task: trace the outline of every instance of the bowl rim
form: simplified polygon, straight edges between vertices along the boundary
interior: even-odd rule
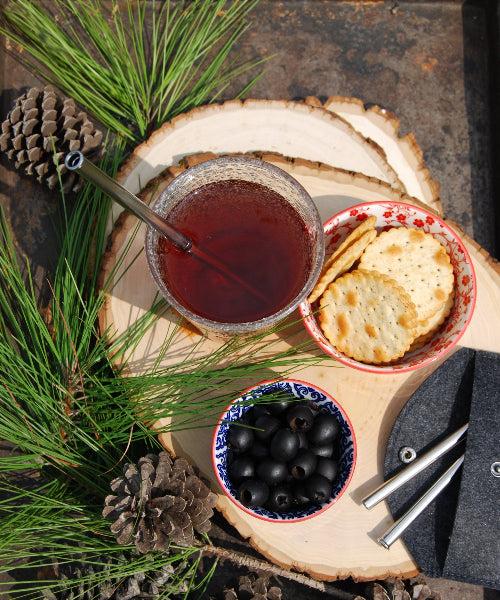
[[[247,388],[237,397],[232,400],[226,407],[220,416],[216,425],[212,436],[211,453],[212,468],[218,483],[223,492],[224,496],[240,509],[251,516],[267,522],[288,524],[304,521],[314,517],[324,512],[333,506],[341,497],[345,492],[349,485],[353,477],[357,461],[357,442],[353,426],[351,420],[343,407],[331,394],[315,384],[303,380],[292,378],[274,378],[257,383]],[[353,457],[349,473],[343,486],[336,496],[317,511],[309,515],[284,520],[273,518],[255,513],[252,509],[243,505],[231,494],[224,484],[220,477],[216,467],[215,452],[215,446],[219,430],[221,425],[224,421],[224,417],[231,408],[246,395],[254,390],[280,382],[297,383],[297,384],[312,388],[323,394],[338,409],[349,428],[353,446]]]
[[[360,362],[345,356],[330,344],[317,337],[310,327],[310,319],[316,320],[310,305],[307,299],[299,305],[299,311],[304,325],[308,333],[322,350],[344,365],[357,370],[374,374],[388,374],[412,372],[428,366],[439,360],[453,349],[467,329],[473,316],[477,297],[477,279],[473,263],[468,250],[456,231],[437,214],[421,206],[401,201],[384,200],[380,201],[359,203],[346,208],[329,218],[323,225],[325,233],[325,248],[328,243],[328,236],[332,233],[327,231],[334,221],[342,219],[354,210],[365,209],[370,206],[407,207],[433,219],[451,236],[459,248],[468,266],[472,283],[471,288],[471,300],[468,307],[465,322],[461,329],[447,346],[417,364],[405,366],[401,364],[397,366],[387,365],[377,365]]]

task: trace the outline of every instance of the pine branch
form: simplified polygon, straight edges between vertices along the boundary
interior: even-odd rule
[[[12,443],[16,451],[0,464],[0,573],[21,560],[24,567],[48,567],[78,563],[92,572],[72,577],[71,586],[87,586],[95,592],[110,574],[119,581],[138,573],[175,564],[175,575],[171,589],[203,589],[216,564],[200,583],[195,579],[202,552],[197,548],[171,547],[171,555],[153,554],[137,557],[131,549],[118,546],[102,514],[103,499],[109,492],[109,481],[119,474],[123,462],[144,454],[144,448],[159,449],[158,431],[147,428],[150,421],[163,417],[172,421],[164,430],[209,426],[242,387],[268,377],[270,369],[283,378],[327,357],[314,355],[308,346],[293,344],[294,327],[290,327],[290,347],[279,353],[267,333],[243,340],[234,339],[202,359],[189,356],[174,368],[160,368],[160,358],[144,376],[128,377],[125,370],[115,368],[114,357],[126,357],[162,314],[166,305],[158,301],[121,337],[110,345],[106,333],[99,330],[98,317],[110,285],[99,281],[99,263],[106,241],[106,224],[110,200],[92,186],[85,186],[61,222],[60,260],[54,273],[48,273],[49,305],[40,306],[31,280],[23,278],[4,216],[0,215],[0,438]],[[23,56],[43,77],[87,109],[118,138],[99,167],[114,177],[123,159],[125,143],[136,143],[169,118],[218,97],[233,78],[242,76],[262,63],[259,59],[241,64],[228,58],[233,48],[248,28],[247,17],[259,0],[154,2],[111,0],[109,12],[99,0],[55,0],[51,3],[15,0],[2,9],[0,32],[24,50]],[[58,587],[60,580],[41,582],[22,581],[27,592]],[[175,325],[159,355],[164,357],[176,335]],[[29,477],[35,489],[19,484],[17,477]],[[245,94],[259,77],[258,73],[241,91]],[[209,550],[203,551],[227,558],[224,550]],[[118,561],[107,572],[109,555]],[[286,337],[284,324],[279,337]]]
[[[109,11],[100,0],[54,0],[50,3],[30,0],[14,0],[3,9],[0,32],[25,51],[21,58],[45,79],[73,98],[113,133],[134,144],[148,137],[152,130],[178,114],[201,104],[214,101],[231,81],[256,68],[266,60],[257,59],[241,63],[227,59],[235,45],[249,28],[248,16],[259,0],[237,0],[228,4],[225,0],[183,0],[179,2],[147,0],[121,2],[112,0]],[[245,85],[238,98],[256,82],[261,72]]]
[[[318,590],[333,598],[340,600],[365,600],[363,597],[343,590],[331,584],[316,580],[311,578],[306,575],[280,567],[274,564],[251,556],[238,551],[223,548],[209,544],[200,547],[201,552],[210,556],[214,556],[223,560],[229,560],[241,567],[245,567],[252,571],[262,571],[269,575],[285,578],[303,585],[312,589]]]

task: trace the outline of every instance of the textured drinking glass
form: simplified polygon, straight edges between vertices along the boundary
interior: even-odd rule
[[[308,239],[309,260],[303,278],[304,283],[291,300],[284,299],[281,307],[272,314],[253,320],[247,320],[243,322],[232,322],[223,318],[217,320],[201,316],[184,305],[182,297],[173,291],[174,287],[163,265],[159,245],[164,242],[156,231],[148,227],[145,244],[147,261],[150,272],[160,292],[176,311],[192,323],[203,333],[213,337],[224,337],[247,334],[266,330],[294,311],[309,294],[319,276],[324,258],[324,232],[319,213],[313,201],[307,192],[295,179],[278,167],[257,159],[245,157],[222,157],[203,162],[188,169],[174,179],[154,202],[153,210],[168,220],[170,212],[190,194],[210,184],[222,182],[247,182],[260,185],[281,196],[281,200],[287,203],[300,218]],[[238,193],[235,187],[234,201],[236,206],[238,202]],[[229,257],[217,256],[223,262]],[[193,281],[188,284],[196,286],[199,282]],[[243,277],[243,273],[236,273],[239,277]],[[186,235],[191,235],[191,231],[186,231]],[[251,245],[248,252],[252,252]]]

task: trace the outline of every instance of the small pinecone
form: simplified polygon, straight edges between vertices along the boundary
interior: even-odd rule
[[[441,600],[441,595],[437,592],[431,590],[423,576],[416,576],[418,577],[406,580],[402,580],[393,578],[389,578],[381,582],[375,582],[373,589],[373,600]]]
[[[81,178],[66,169],[64,162],[65,155],[72,150],[80,150],[90,160],[97,158],[102,151],[101,143],[103,135],[101,131],[96,130],[86,114],[77,110],[74,100],[67,98],[61,99],[50,85],[42,89],[32,88],[18,98],[14,106],[3,122],[0,138],[0,148],[14,164],[16,169],[24,171],[27,175],[36,177],[37,181],[46,184],[51,190],[59,185],[58,167],[64,192],[77,191],[83,184]]]
[[[241,576],[239,579],[237,591],[230,589],[225,590],[224,600],[281,600],[281,590],[279,587],[270,585],[268,579],[262,576],[258,576],[254,574]]]
[[[156,598],[163,594],[174,592],[184,593],[188,591],[188,585],[186,581],[178,582],[177,576],[186,564],[176,568],[171,564],[166,564],[158,569],[135,573],[125,577],[117,571],[117,566],[127,566],[131,563],[123,556],[112,558],[103,556],[99,560],[99,564],[94,564],[76,559],[72,562],[66,562],[61,564],[55,563],[53,567],[55,577],[60,581],[49,590],[43,590],[44,600],[138,600],[146,598]]]
[[[111,488],[115,494],[106,497],[102,516],[112,521],[111,530],[115,535],[119,544],[126,545],[134,544],[139,552],[160,551],[167,550],[171,542],[180,546],[191,546],[194,542],[194,531],[201,533],[207,532],[211,526],[210,520],[218,498],[185,459],[179,457],[173,460],[167,452],[161,452],[158,456],[149,454],[139,460],[137,465],[124,464],[124,476],[114,479],[111,483]]]

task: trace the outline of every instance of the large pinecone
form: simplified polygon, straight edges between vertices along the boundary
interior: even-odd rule
[[[175,566],[168,563],[157,569],[144,572],[138,572],[125,577],[116,570],[118,566],[127,566],[131,563],[123,556],[113,558],[103,556],[94,564],[76,559],[72,562],[56,563],[53,566],[55,576],[60,582],[50,589],[43,590],[43,596],[45,600],[144,600],[144,598],[157,598],[164,594],[171,598],[171,593],[178,593],[182,594],[188,591],[188,583],[184,580],[179,583],[178,576],[182,570],[189,567],[183,564]]]
[[[281,588],[271,585],[266,577],[253,574],[241,576],[238,583],[238,589],[226,589],[224,593],[224,600],[281,600]]]
[[[179,457],[173,460],[167,452],[161,452],[158,456],[149,454],[139,460],[137,464],[124,464],[124,477],[118,477],[111,482],[111,488],[115,494],[106,497],[102,516],[112,521],[111,529],[120,545],[134,545],[142,553],[167,550],[171,542],[180,546],[191,546],[194,542],[194,532],[203,533],[210,529],[213,510],[217,502],[217,497],[186,460]]]
[[[19,97],[3,122],[0,138],[0,148],[14,164],[15,168],[23,171],[28,175],[36,177],[37,181],[46,184],[51,190],[59,185],[58,168],[60,174],[64,192],[76,191],[82,186],[82,180],[73,172],[68,171],[64,164],[65,155],[72,150],[80,150],[90,160],[96,160],[102,151],[101,143],[103,136],[102,131],[96,130],[85,113],[78,110],[73,99],[58,97],[54,88],[47,86],[42,89],[32,88]]]

